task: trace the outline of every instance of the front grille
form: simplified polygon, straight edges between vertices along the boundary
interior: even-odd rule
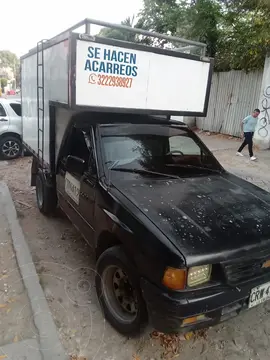
[[[236,285],[239,283],[244,282],[269,273],[270,275],[270,268],[262,268],[262,265],[268,260],[270,260],[270,254],[266,255],[263,253],[261,253],[256,256],[252,258],[245,258],[233,263],[223,263],[222,265],[225,275],[227,282],[232,285]],[[269,253],[269,248],[268,251]]]

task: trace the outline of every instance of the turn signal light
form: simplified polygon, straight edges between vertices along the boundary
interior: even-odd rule
[[[205,319],[205,315],[203,314],[200,315],[184,319],[182,323],[182,326],[184,326],[196,323],[197,322]]]
[[[164,274],[162,283],[168,288],[174,290],[181,290],[185,288],[187,275],[186,269],[179,269],[168,267],[165,272]]]

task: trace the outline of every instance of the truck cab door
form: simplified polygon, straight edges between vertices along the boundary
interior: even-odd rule
[[[68,168],[68,160],[72,157],[80,160],[86,164],[86,171],[90,155],[89,150],[86,144],[82,130],[78,129],[74,127],[69,135],[62,151],[62,154],[59,160],[56,179],[59,205],[77,229],[78,228],[82,234],[85,227],[85,222],[81,212],[81,207],[80,202],[82,201],[81,190],[81,182],[84,175],[79,171],[75,167],[71,169]]]
[[[94,218],[95,204],[97,192],[97,170],[96,159],[94,151],[94,138],[91,131],[88,133],[84,133],[84,134],[89,151],[89,155],[88,168],[84,173],[81,179],[80,188],[80,212],[84,220],[82,231],[85,238],[89,241],[92,239],[95,229]]]

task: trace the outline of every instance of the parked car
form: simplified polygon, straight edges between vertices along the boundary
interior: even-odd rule
[[[11,89],[12,90],[8,90],[7,95],[16,95],[16,94],[15,90]]]
[[[2,159],[9,160],[14,159],[20,156],[22,152],[22,128],[21,109],[21,105],[20,100],[0,98],[0,158]]]

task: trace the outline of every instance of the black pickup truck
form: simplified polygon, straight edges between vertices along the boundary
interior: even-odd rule
[[[270,299],[270,194],[255,186],[225,171],[205,145],[185,124],[145,115],[100,113],[88,111],[73,115],[63,138],[53,173],[49,173],[41,167],[36,158],[32,161],[32,185],[36,185],[37,203],[41,213],[50,214],[59,206],[85,238],[95,246],[97,261],[96,291],[106,319],[122,334],[136,334],[149,319],[155,329],[165,332],[186,331],[216,324],[237,314]]]

